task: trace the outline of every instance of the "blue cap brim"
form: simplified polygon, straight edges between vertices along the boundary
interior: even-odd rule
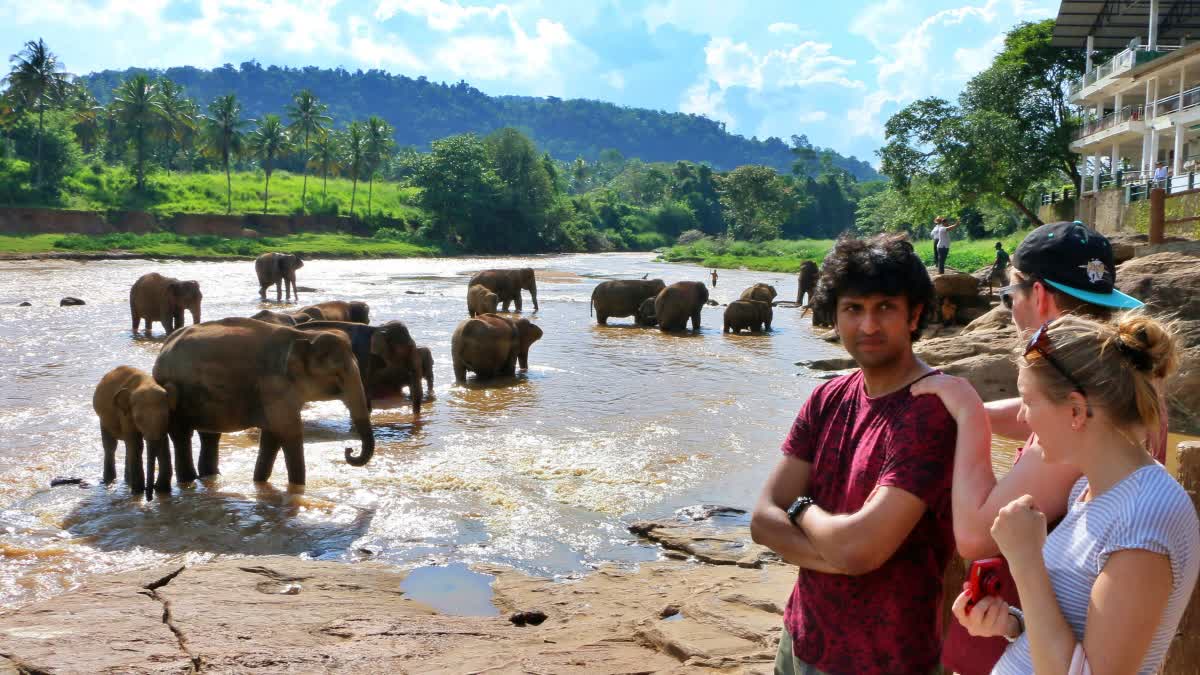
[[[1044,281],[1050,285],[1060,291],[1090,304],[1120,309],[1135,309],[1143,307],[1144,303],[1114,288],[1110,293],[1098,293],[1079,289],[1049,280]]]

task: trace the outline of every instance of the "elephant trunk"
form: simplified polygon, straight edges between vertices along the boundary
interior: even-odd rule
[[[535,312],[539,310],[539,307],[537,297],[537,290],[536,283],[531,281],[528,289],[529,291]]]
[[[353,448],[345,447],[345,458],[348,464],[355,466],[364,466],[369,462],[373,454],[375,442],[371,425],[367,396],[360,376],[356,367],[353,367],[343,383],[343,401],[349,410],[352,423],[362,442],[361,454],[354,456]]]
[[[191,312],[193,317],[193,324],[198,324],[202,322],[201,315],[201,306],[197,303],[194,307]]]

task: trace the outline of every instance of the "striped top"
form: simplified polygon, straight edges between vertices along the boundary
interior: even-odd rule
[[[1083,639],[1092,587],[1111,554],[1125,549],[1142,549],[1169,556],[1173,580],[1167,605],[1138,673],[1153,675],[1162,664],[1200,573],[1200,522],[1189,496],[1161,465],[1154,464],[1136,470],[1105,492],[1087,502],[1078,501],[1088,484],[1085,476],[1072,488],[1066,516],[1048,537],[1042,552],[1059,606],[1079,642]],[[992,671],[994,675],[1023,675],[1034,672],[1026,633],[1010,646]]]

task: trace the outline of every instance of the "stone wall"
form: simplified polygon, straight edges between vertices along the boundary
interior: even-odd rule
[[[1200,220],[1175,223],[1169,222],[1175,219],[1200,216],[1200,189],[1167,195],[1164,208],[1166,224],[1164,235],[1169,236],[1176,236],[1194,238],[1200,238]],[[1148,234],[1150,209],[1148,198],[1128,204],[1124,209],[1123,219],[1126,224],[1125,231]]]
[[[1043,223],[1047,223],[1068,220],[1074,220],[1076,217],[1076,199],[1072,199],[1060,200],[1050,204],[1042,204],[1038,209],[1037,213],[1038,217]]]
[[[370,229],[359,220],[346,217],[319,215],[298,216],[294,215],[248,214],[235,216],[212,214],[179,214],[166,218],[159,218],[147,212],[133,211],[105,212],[16,207],[12,208],[0,208],[0,233],[28,235],[41,234],[78,234],[143,233],[158,231],[174,232],[183,236],[212,235],[230,238],[247,236],[253,233],[265,236],[280,236],[303,233],[345,232],[369,236]],[[400,220],[385,225],[405,230],[406,224]]]

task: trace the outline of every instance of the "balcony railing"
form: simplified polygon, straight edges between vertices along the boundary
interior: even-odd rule
[[[1103,116],[1086,121],[1075,133],[1075,141],[1126,122],[1142,120],[1145,114],[1143,105],[1131,105],[1123,107],[1120,111],[1114,111]]]
[[[1138,47],[1125,49],[1107,62],[1096,67],[1081,77],[1068,84],[1068,95],[1073,96],[1084,88],[1090,86],[1107,77],[1125,72],[1138,65],[1152,61],[1178,48],[1174,46],[1160,46],[1151,51],[1147,45],[1139,45]]]
[[[1181,94],[1174,94],[1170,96],[1159,99],[1156,103],[1155,112],[1156,117],[1161,115],[1168,114],[1188,109],[1200,104],[1200,86],[1185,91]]]

